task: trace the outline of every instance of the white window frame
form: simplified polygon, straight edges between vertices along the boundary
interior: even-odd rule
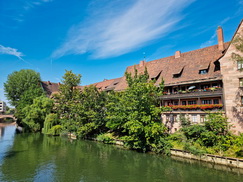
[[[193,114],[192,113],[191,118],[192,123],[197,123],[198,122],[197,115]]]

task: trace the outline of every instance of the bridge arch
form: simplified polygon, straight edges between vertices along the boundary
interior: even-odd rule
[[[0,119],[9,118],[11,118],[16,121],[17,119],[13,116],[15,115],[7,114],[2,114],[4,115],[0,115]]]

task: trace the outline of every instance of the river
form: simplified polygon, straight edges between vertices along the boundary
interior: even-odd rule
[[[16,134],[14,126],[0,127],[0,181],[3,182],[21,181],[25,182],[29,181],[44,182],[56,181],[71,182],[81,181],[82,182],[171,182],[191,182],[195,181],[199,182],[203,181],[208,182],[234,182],[243,180],[243,175],[239,173],[234,173],[227,170],[218,170],[207,167],[198,162],[189,163],[185,161],[176,160],[169,157],[159,155],[138,153],[134,151],[125,150],[116,146],[90,141],[77,140],[73,141],[66,138],[58,137],[50,137],[39,134]]]

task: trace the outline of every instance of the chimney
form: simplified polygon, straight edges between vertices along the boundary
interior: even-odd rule
[[[175,54],[175,58],[177,58],[181,57],[181,52],[180,51],[176,51]]]
[[[51,83],[52,82],[48,81],[48,85],[51,85]]]
[[[61,85],[59,81],[58,84],[59,87]]]
[[[217,30],[218,42],[218,49],[222,51],[224,50],[224,42],[223,31],[222,27],[218,26]]]
[[[139,67],[143,67],[145,65],[145,61],[143,60],[144,61],[140,61],[139,66]]]

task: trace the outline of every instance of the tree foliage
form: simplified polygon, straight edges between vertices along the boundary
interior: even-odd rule
[[[55,103],[55,107],[54,109],[58,116],[60,123],[63,127],[63,129],[69,132],[72,132],[76,130],[76,122],[75,122],[77,114],[74,110],[76,110],[78,106],[79,100],[78,101],[80,91],[77,87],[80,83],[81,79],[81,75],[80,74],[76,75],[71,71],[67,71],[66,69],[66,72],[63,77],[62,83],[60,86],[60,92],[54,96]]]
[[[25,69],[21,69],[23,70],[13,72],[12,74],[8,75],[7,81],[4,84],[4,90],[6,94],[5,94],[11,105],[15,106],[16,107],[20,105],[27,105],[32,104],[34,98],[35,98],[42,95],[43,94],[43,90],[41,89],[40,82],[41,81],[40,74],[34,71],[35,70]]]
[[[243,39],[242,35],[238,35],[234,38],[233,42],[232,42],[235,47],[237,51],[238,52],[233,52],[231,55],[232,60],[239,62],[241,64],[243,64],[243,56],[242,58],[243,50]],[[243,68],[240,68],[240,71],[243,71]]]
[[[121,136],[125,143],[129,148],[138,150],[143,151],[153,150],[157,152],[161,152],[164,151],[164,147],[169,147],[168,143],[165,138],[166,134],[165,135],[166,128],[161,122],[161,117],[160,115],[164,108],[158,106],[158,97],[160,93],[161,89],[155,86],[153,81],[148,80],[149,77],[146,69],[143,74],[139,75],[136,69],[133,77],[131,73],[126,73],[126,79],[129,87],[125,91],[109,94],[109,98],[106,107],[106,119],[107,121],[106,126],[112,131],[116,132],[120,136]]]
[[[34,99],[33,104],[29,105],[24,108],[22,112],[24,116],[23,120],[22,121],[26,129],[27,129],[34,132],[41,131],[42,127],[43,129],[45,119],[47,115],[51,112],[52,109],[54,104],[52,100],[44,96],[42,96]]]

